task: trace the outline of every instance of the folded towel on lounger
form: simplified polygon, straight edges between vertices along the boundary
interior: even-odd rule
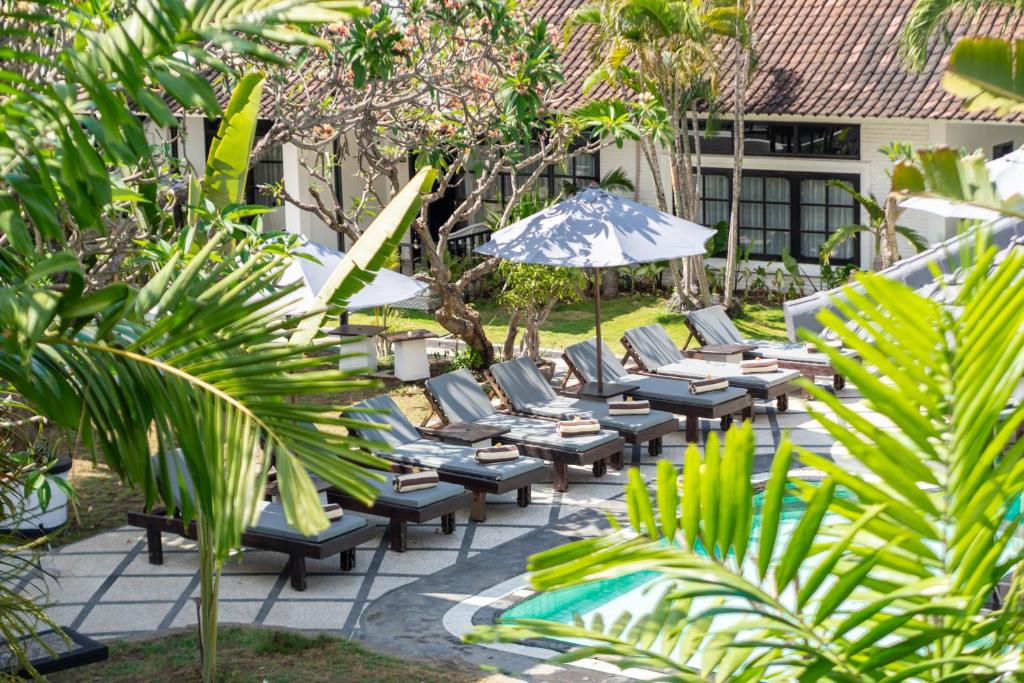
[[[343,511],[340,505],[336,504],[324,505],[323,509],[326,516],[329,521],[336,521],[342,518],[343,514]]]
[[[572,420],[559,421],[556,426],[556,431],[560,437],[565,437],[591,435],[599,433],[600,429],[600,425],[598,421],[594,419],[583,419],[577,418]]]
[[[612,416],[621,415],[645,415],[650,413],[650,403],[646,400],[634,400],[628,399],[624,401],[608,401],[608,414]]]
[[[513,444],[508,444],[477,449],[475,455],[476,461],[480,464],[488,464],[506,462],[515,460],[519,458],[519,450],[517,446]]]
[[[826,340],[823,345],[820,345],[813,342],[807,342],[805,345],[805,351],[808,353],[818,353],[821,346],[839,349],[842,348],[842,342],[838,340]]]
[[[721,390],[728,388],[729,384],[727,379],[723,378],[706,378],[708,379],[696,380],[690,380],[689,391],[693,394],[698,394]]]
[[[439,480],[436,470],[423,470],[404,474],[399,474],[394,476],[392,480],[394,489],[397,492],[402,493],[436,486]]]
[[[741,374],[747,374],[768,373],[777,372],[779,369],[778,361],[774,359],[753,359],[749,360],[744,360],[739,363]]]

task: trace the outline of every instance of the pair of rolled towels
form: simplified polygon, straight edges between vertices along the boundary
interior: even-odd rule
[[[593,435],[599,433],[601,429],[599,421],[595,419],[585,419],[578,417],[568,420],[557,421],[556,430],[559,437],[567,437]]]
[[[705,379],[691,380],[689,383],[689,390],[691,394],[701,394],[720,390],[728,388],[729,383],[727,378],[715,378],[709,377]]]
[[[626,415],[645,415],[650,413],[650,403],[646,400],[633,400],[628,398],[623,401],[608,401],[608,413],[611,416]]]
[[[395,474],[392,479],[392,484],[395,492],[402,493],[429,488],[437,486],[439,480],[437,471],[433,470],[420,470],[402,474]]]
[[[513,461],[519,458],[519,448],[514,444],[505,444],[483,448],[476,449],[475,458],[478,463],[484,465]]]
[[[777,372],[779,369],[778,361],[774,359],[752,359],[748,360],[744,360],[739,363],[741,374],[747,374],[770,373]]]

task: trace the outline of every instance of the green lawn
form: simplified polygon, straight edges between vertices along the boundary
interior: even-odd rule
[[[623,349],[619,341],[626,329],[643,325],[657,323],[663,325],[680,345],[688,338],[683,316],[666,312],[664,298],[649,296],[623,296],[602,302],[603,336],[614,351],[621,353]],[[595,335],[593,304],[588,300],[572,304],[562,305],[555,309],[541,330],[541,346],[547,348],[561,348]],[[742,333],[747,336],[775,339],[785,339],[785,325],[781,309],[754,304],[746,307],[743,315],[735,321]],[[492,342],[503,343],[509,317],[503,308],[489,302],[476,302],[475,306],[482,316],[487,334]],[[423,328],[444,333],[431,314],[419,311],[403,310],[387,321],[392,331]],[[352,314],[351,319],[352,324],[372,324],[376,321],[373,312]]]
[[[484,679],[486,675],[440,663],[404,660],[372,652],[355,643],[325,635],[309,636],[287,631],[224,626],[219,630],[218,643],[219,680],[225,683],[308,683],[342,681],[375,681],[383,683],[467,683]],[[114,641],[110,643],[110,659],[104,662],[48,676],[54,683],[90,681],[109,683],[132,683],[138,681],[195,681],[201,678],[195,630],[191,630],[143,641]]]

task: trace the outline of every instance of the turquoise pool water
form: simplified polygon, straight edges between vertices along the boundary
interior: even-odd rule
[[[651,611],[662,591],[655,585],[659,575],[656,571],[640,571],[617,577],[599,580],[584,585],[538,594],[504,611],[498,620],[537,619],[572,624],[578,616],[589,625],[594,617],[599,615],[606,625],[612,623],[627,611],[635,617]],[[805,502],[794,495],[785,499],[776,549],[784,547],[805,509]],[[759,536],[761,520],[759,512],[764,495],[758,494],[754,499],[753,546]],[[1006,517],[1011,520],[1020,514],[1020,499]],[[749,578],[754,579],[754,567],[748,561],[745,572]],[[853,496],[847,491],[837,491],[838,495]],[[826,516],[826,521],[842,521],[837,515],[831,520]]]

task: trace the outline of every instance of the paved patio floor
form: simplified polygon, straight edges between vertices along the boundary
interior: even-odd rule
[[[531,505],[524,509],[516,506],[514,494],[488,498],[488,521],[476,524],[460,513],[454,535],[443,535],[436,524],[410,525],[406,553],[392,552],[383,537],[358,547],[356,569],[341,573],[336,557],[328,561],[309,561],[308,589],[301,593],[290,588],[283,555],[259,551],[245,551],[227,565],[221,584],[220,617],[223,623],[259,624],[333,633],[348,638],[362,637],[361,615],[382,596],[430,575],[452,577],[481,553],[495,562],[472,562],[475,581],[484,581],[490,565],[505,567],[495,571],[491,585],[509,579],[509,567],[524,569],[532,534],[572,525],[573,515],[588,513],[588,524],[594,520],[593,512],[621,512],[625,469],[595,480],[588,468],[571,468],[570,490],[556,494],[548,483],[535,486]],[[46,553],[33,585],[44,586],[53,605],[49,612],[60,623],[101,639],[148,634],[195,623],[198,588],[198,557],[192,542],[165,534],[164,565],[149,565],[144,532],[126,526]],[[784,429],[797,444],[842,461],[845,453],[809,417],[801,400],[792,400],[789,412],[782,413],[763,405],[756,408],[757,471],[766,471]],[[663,456],[681,465],[685,446],[682,431],[667,437]],[[645,453],[632,456],[647,478],[654,477],[655,460]],[[860,411],[868,412],[854,391],[846,389],[839,396]],[[718,424],[702,420],[702,438]],[[424,615],[439,622],[442,615]]]

